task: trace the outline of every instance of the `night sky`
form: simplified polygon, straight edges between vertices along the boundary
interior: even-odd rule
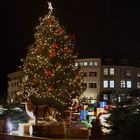
[[[139,56],[140,48],[140,8],[139,3],[134,1],[120,0],[115,1],[113,0],[51,0],[52,4],[54,8],[54,13],[60,24],[64,26],[66,30],[66,32],[71,33],[76,35],[77,39],[76,51],[79,52],[79,56],[84,57],[95,57],[105,55],[120,55]],[[0,5],[1,13],[0,11],[1,20],[0,33],[1,39],[0,50],[0,90],[4,89],[5,85],[5,78],[6,74],[10,73],[15,71],[20,63],[20,59],[26,55],[26,51],[28,46],[34,42],[34,36],[35,28],[39,23],[39,17],[43,17],[44,15],[48,13],[48,9],[47,0],[10,0],[4,0]]]

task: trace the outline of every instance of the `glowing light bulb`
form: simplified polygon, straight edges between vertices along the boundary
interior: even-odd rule
[[[31,137],[33,133],[33,128],[31,124],[30,126],[29,129],[29,133]]]

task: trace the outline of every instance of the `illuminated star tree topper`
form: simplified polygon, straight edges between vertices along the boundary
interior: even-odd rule
[[[50,11],[51,13],[53,10],[52,3],[50,2],[48,2],[48,8]]]

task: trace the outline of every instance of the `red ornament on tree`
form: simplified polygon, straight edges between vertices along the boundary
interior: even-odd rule
[[[51,57],[55,57],[56,55],[56,51],[54,50],[50,50],[48,53],[49,56]]]
[[[74,100],[73,98],[72,107],[72,108],[76,113],[78,110],[79,104],[78,97],[77,95]]]
[[[50,17],[47,21],[49,25],[51,25],[55,23],[55,19],[51,17],[51,19]]]
[[[70,52],[72,50],[67,47],[65,47],[63,51],[66,53]]]
[[[40,79],[38,76],[35,76],[33,79],[34,84],[35,83],[38,83]]]
[[[62,27],[58,29],[57,28],[56,32],[61,35],[62,34],[64,33],[64,28]]]
[[[46,78],[47,77],[52,77],[54,75],[52,71],[48,70],[47,70],[44,72]]]
[[[53,43],[51,46],[52,49],[56,49],[59,48],[59,44],[57,43]]]
[[[49,86],[48,90],[51,91],[52,91],[52,86]]]
[[[35,49],[36,52],[38,53],[42,53],[43,49],[44,48],[38,45]]]

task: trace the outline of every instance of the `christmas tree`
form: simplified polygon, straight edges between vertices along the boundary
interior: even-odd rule
[[[36,31],[34,35],[35,39],[34,43],[28,50],[26,58],[22,60],[23,65],[21,67],[22,75],[22,79],[19,85],[19,92],[18,99],[22,100],[22,97],[27,97],[31,99],[34,104],[45,104],[50,107],[53,107],[57,109],[65,109],[72,105],[72,99],[78,96],[78,97],[83,93],[84,89],[78,68],[75,68],[74,62],[76,57],[74,53],[75,41],[75,35],[71,35],[67,34],[63,26],[60,25],[58,21],[55,17],[53,13],[53,9],[50,2],[49,4],[49,13],[45,17],[40,19],[40,25],[36,27]]]

